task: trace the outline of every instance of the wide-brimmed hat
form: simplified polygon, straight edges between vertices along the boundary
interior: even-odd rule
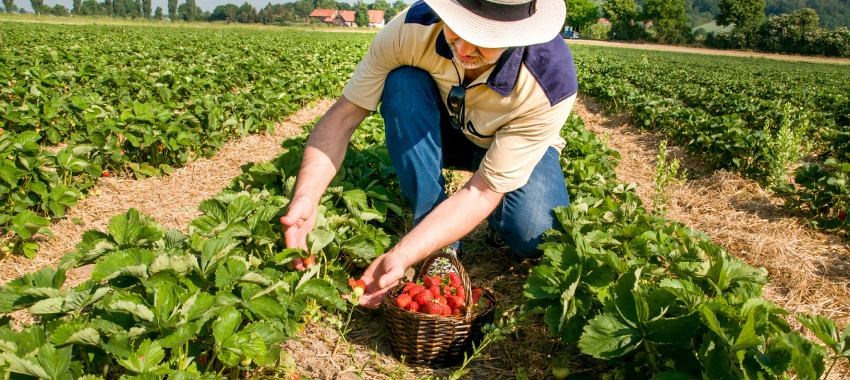
[[[566,13],[565,0],[424,0],[437,14],[445,24],[459,36],[468,42],[481,47],[496,48],[531,45],[550,41],[559,33],[564,23]]]

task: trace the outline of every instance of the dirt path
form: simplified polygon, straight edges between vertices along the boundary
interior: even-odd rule
[[[91,229],[104,230],[113,216],[134,208],[151,217],[166,228],[185,230],[191,220],[200,214],[197,207],[200,203],[216,194],[241,172],[240,166],[249,162],[263,162],[271,160],[282,152],[280,144],[282,140],[301,131],[301,126],[322,114],[330,107],[333,101],[325,100],[301,110],[287,118],[276,126],[274,135],[269,133],[253,135],[229,142],[213,157],[195,160],[167,176],[137,180],[122,178],[101,178],[90,195],[68,211],[67,217],[52,226],[55,237],[41,241],[38,255],[32,260],[19,256],[8,257],[0,265],[0,284],[4,284],[10,280],[43,267],[55,265],[66,252],[72,251],[84,232]],[[83,280],[87,274],[84,270],[68,274],[68,284],[73,285]]]
[[[841,327],[850,324],[850,243],[832,235],[816,231],[805,225],[805,221],[783,208],[781,200],[765,192],[758,184],[730,172],[706,170],[697,159],[690,157],[680,149],[671,149],[671,156],[678,158],[693,175],[684,185],[673,190],[668,216],[706,234],[730,252],[752,265],[767,268],[770,282],[765,289],[766,298],[795,313],[817,313],[835,320]],[[653,182],[657,150],[662,136],[642,132],[632,126],[627,115],[607,115],[599,104],[581,96],[574,109],[583,119],[588,129],[605,138],[609,146],[619,152],[622,158],[616,170],[620,181],[637,183],[638,193],[648,208],[652,205]],[[845,365],[836,378],[850,378],[850,372]]]
[[[730,50],[677,46],[643,43],[632,43],[592,40],[566,40],[570,44],[583,45],[604,46],[637,49],[663,51],[709,55],[719,55],[752,58],[761,58],[788,61],[793,61],[817,63],[837,64],[850,65],[850,59],[842,58],[817,57],[755,52],[738,50]]]

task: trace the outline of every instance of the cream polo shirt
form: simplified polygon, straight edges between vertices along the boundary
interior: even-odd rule
[[[464,135],[475,144],[488,150],[478,170],[493,191],[507,193],[525,185],[534,168],[550,146],[560,149],[565,145],[559,133],[572,108],[577,90],[576,73],[571,53],[562,38],[557,37],[550,42],[511,49],[501,56],[496,65],[467,86],[465,99],[466,107]],[[437,85],[444,103],[452,86],[459,84],[464,75],[463,67],[452,62],[452,53],[442,33],[443,24],[426,3],[420,1],[398,15],[378,34],[343,91],[345,98],[358,106],[375,111],[383,93],[384,82],[389,72],[401,66],[418,67],[430,73]]]

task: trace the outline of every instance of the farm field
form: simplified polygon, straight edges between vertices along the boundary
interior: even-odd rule
[[[25,326],[0,326],[1,342],[28,342],[0,345],[0,370],[50,379],[70,376],[210,378],[236,377],[291,378],[296,372],[311,378],[403,378],[460,375],[464,372],[410,367],[390,356],[380,313],[355,309],[347,299],[347,281],[411,226],[383,142],[380,117],[370,117],[356,134],[345,163],[322,202],[322,214],[310,244],[320,264],[305,272],[292,271],[288,264],[302,252],[282,248],[276,217],[288,201],[311,120],[329,106],[319,99],[336,96],[371,37],[363,34],[319,34],[287,30],[195,29],[43,25],[2,23],[3,38],[30,33],[30,40],[16,40],[17,50],[4,50],[0,60],[41,70],[10,69],[1,80],[4,139],[27,137],[20,145],[52,165],[63,149],[88,168],[63,176],[84,201],[67,203],[59,214],[39,201],[10,211],[64,223],[74,214],[81,225],[68,235],[52,238],[36,234],[49,223],[23,223],[32,236],[6,234],[12,244],[40,244],[3,260],[22,268],[3,272],[0,309]],[[487,338],[494,340],[464,368],[470,378],[547,378],[553,365],[570,368],[576,378],[647,378],[659,373],[666,378],[772,376],[791,370],[800,378],[847,376],[846,361],[835,356],[847,349],[847,286],[838,269],[830,275],[805,277],[828,294],[795,294],[794,278],[762,257],[746,255],[759,234],[739,234],[754,226],[731,222],[726,229],[713,216],[729,217],[726,195],[750,189],[759,194],[768,167],[758,149],[732,151],[745,156],[746,166],[673,150],[692,174],[684,184],[664,189],[673,196],[666,214],[652,210],[654,158],[661,135],[638,132],[627,124],[671,134],[678,128],[663,127],[668,104],[644,123],[648,107],[634,108],[648,93],[680,106],[679,94],[658,90],[700,78],[664,80],[669,68],[646,74],[640,88],[625,66],[609,67],[606,63],[662,66],[668,57],[638,55],[628,61],[617,51],[575,49],[584,96],[562,132],[569,145],[561,154],[573,205],[556,211],[562,225],[551,234],[543,260],[511,263],[504,252],[484,246],[481,230],[473,233],[466,246],[471,253],[464,261],[474,280],[497,294],[501,320]],[[840,81],[827,79],[815,96],[802,90],[787,109],[759,101],[737,126],[746,131],[806,125],[807,158],[818,166],[846,151],[832,139],[842,131]],[[834,267],[845,268],[850,251],[842,228],[808,227],[805,206],[786,211],[769,195],[772,214],[737,208],[732,215],[796,223],[794,239],[833,247],[832,256],[794,257],[800,262],[830,258]],[[182,132],[189,117],[199,142],[215,138],[213,146],[174,145],[170,161],[152,161],[162,140],[134,145],[124,134],[136,127],[139,141],[164,134],[163,125]],[[85,111],[69,106],[44,120],[44,105],[54,98],[66,101],[81,94],[100,98],[101,118],[87,120]],[[147,182],[152,194],[134,193],[126,207],[101,208],[96,218],[86,218],[86,209],[122,199],[120,190]],[[97,155],[74,156],[75,151],[120,151],[120,147],[145,151],[118,163]],[[195,180],[212,183],[186,196],[199,200],[187,215],[188,203],[176,202]],[[164,84],[151,75],[165,61],[181,80]],[[701,191],[715,191],[719,201],[703,209],[691,203]],[[79,54],[100,59],[101,68],[82,76]],[[163,109],[162,120],[141,117],[138,104],[153,104]],[[784,248],[758,251],[761,256],[787,252],[791,236],[773,235]],[[711,115],[726,111],[719,100],[715,108],[687,107]],[[127,207],[152,202],[146,196],[162,200],[141,213]],[[610,114],[590,96],[630,114]],[[115,140],[91,138],[107,128]],[[134,56],[117,65],[111,54]],[[226,108],[218,118],[208,116],[215,107]],[[818,66],[792,74],[822,73]],[[722,60],[712,61],[720,73],[727,68]],[[153,193],[155,187],[174,187],[172,192]],[[753,180],[716,168],[737,170]],[[238,154],[256,145],[263,151]],[[640,89],[618,98],[622,89]],[[811,124],[828,125],[821,134]],[[109,44],[97,38],[110,33]],[[104,82],[124,85],[103,88]]]

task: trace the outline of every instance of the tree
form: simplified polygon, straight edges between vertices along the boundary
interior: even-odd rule
[[[577,31],[583,32],[587,27],[595,23],[599,17],[598,6],[589,0],[572,0],[567,2],[567,23]]]
[[[177,19],[178,14],[177,13],[178,4],[178,0],[168,0],[168,13],[169,17],[172,21]]]
[[[42,13],[43,4],[43,0],[30,0],[31,5],[35,13],[38,14]]]
[[[12,13],[15,11],[16,7],[14,3],[14,0],[3,0],[4,7],[6,12],[8,13]]]
[[[218,21],[235,22],[240,8],[233,4],[218,5],[213,11],[210,18],[211,21]]]
[[[142,15],[146,18],[151,18],[152,8],[152,1],[150,0],[142,0]]]
[[[163,11],[162,7],[158,6],[157,6],[154,12],[154,18],[157,20],[162,20],[164,17]]]
[[[684,0],[646,0],[644,4],[643,13],[644,20],[648,21],[652,21],[656,39],[660,42],[665,43],[679,44],[687,42],[690,37],[690,30],[687,19]]]
[[[82,0],[73,0],[72,13],[76,15],[79,14],[81,7]]]
[[[178,17],[186,21],[194,21],[198,20],[203,16],[203,12],[196,4],[195,0],[186,0],[186,2],[178,6],[177,11]]]
[[[369,9],[374,10],[378,10],[387,11],[390,7],[386,0],[375,0],[369,7]]]
[[[106,9],[106,14],[110,16],[112,16],[114,12],[114,9],[112,0],[105,0],[104,6]]]
[[[636,22],[638,13],[637,10],[637,4],[635,0],[607,0],[603,5],[603,9],[607,18],[611,21],[610,38],[620,40],[632,40],[641,38],[644,33],[642,27]]]
[[[367,5],[361,0],[356,5],[355,17],[355,21],[358,26],[368,26],[369,22],[368,9]]]
[[[400,0],[396,0],[393,4],[391,8],[386,11],[384,16],[385,22],[389,22],[396,15],[405,9],[408,5],[404,1]]]
[[[717,24],[723,26],[734,25],[741,28],[749,29],[757,27],[761,22],[764,17],[765,5],[765,0],[720,0],[719,7],[720,12],[717,17]]]
[[[246,2],[241,6],[239,7],[236,16],[237,20],[241,23],[252,23],[256,21],[257,15],[256,9],[252,5]]]

